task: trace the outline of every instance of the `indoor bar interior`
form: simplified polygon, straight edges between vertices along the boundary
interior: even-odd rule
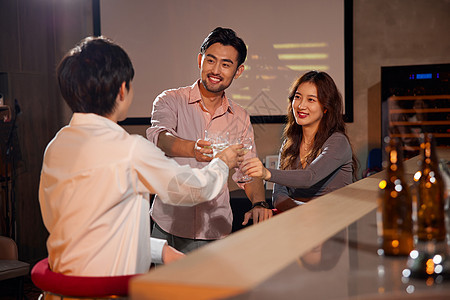
[[[178,0],[155,1],[93,0],[1,0],[0,5],[0,300],[21,299],[227,299],[231,300],[270,299],[450,299],[450,0],[234,0],[218,1]]]

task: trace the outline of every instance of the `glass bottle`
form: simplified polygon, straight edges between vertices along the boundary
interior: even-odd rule
[[[379,206],[379,211],[381,219],[381,243],[384,255],[409,255],[414,248],[413,235],[412,204],[411,194],[408,186],[404,179],[403,160],[402,151],[398,142],[395,138],[385,137],[387,158],[386,179],[380,182],[381,194]]]
[[[417,183],[418,188],[417,207],[417,237],[419,241],[435,241],[437,242],[444,241],[446,236],[445,213],[444,207],[445,203],[444,193],[445,191],[443,178],[440,172],[438,159],[436,151],[435,141],[432,134],[424,134],[422,144],[421,142],[422,160],[421,170],[415,174],[414,179]]]

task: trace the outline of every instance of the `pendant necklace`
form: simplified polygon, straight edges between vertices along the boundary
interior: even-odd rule
[[[302,157],[300,157],[300,162],[303,167],[306,162],[308,156],[310,155],[311,151],[310,147],[312,143],[312,141],[308,143],[307,144],[306,140],[303,140],[304,145],[303,148],[303,149],[306,154]]]
[[[306,153],[309,149],[310,151],[310,147],[313,141],[309,142],[309,143],[305,141],[307,140],[303,140],[304,146],[303,148]]]

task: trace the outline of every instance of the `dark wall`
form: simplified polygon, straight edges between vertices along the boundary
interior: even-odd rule
[[[366,165],[368,153],[371,149],[381,147],[381,67],[435,64],[450,63],[450,41],[449,37],[450,21],[450,0],[354,0],[353,18],[354,22],[354,50],[353,54],[354,74],[354,123],[348,125],[349,133],[353,146],[364,169]]]
[[[42,222],[38,199],[39,178],[43,154],[46,146],[60,128],[67,123],[70,116],[68,109],[59,94],[55,73],[55,68],[64,53],[84,37],[92,34],[92,7],[91,0],[66,1],[36,0],[1,0],[0,5],[0,87],[5,97],[5,104],[13,107],[16,98],[21,110],[16,119],[18,147],[13,148],[16,154],[15,182],[16,224],[16,233],[15,238],[18,245],[20,259],[33,262],[47,255],[45,245],[48,234]],[[6,201],[6,196],[2,193],[0,202]],[[9,125],[2,122],[1,126]]]

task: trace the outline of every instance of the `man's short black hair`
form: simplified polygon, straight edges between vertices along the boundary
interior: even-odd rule
[[[134,69],[130,59],[125,51],[119,46],[109,39],[104,37],[89,37],[82,40],[76,47],[72,49],[64,56],[57,69],[58,80],[61,92],[63,97],[73,112],[90,113],[94,113],[103,116],[107,116],[114,112],[117,97],[122,83],[126,82],[126,88],[130,89],[130,83],[134,76]]]
[[[247,55],[247,49],[246,45],[242,39],[237,36],[235,32],[231,29],[227,28],[217,27],[206,37],[202,44],[199,52],[203,55],[210,46],[216,43],[219,43],[225,46],[232,46],[237,50],[238,54],[238,67],[245,62]]]

